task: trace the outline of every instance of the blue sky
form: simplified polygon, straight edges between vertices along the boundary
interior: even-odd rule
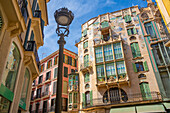
[[[38,52],[40,59],[41,61],[41,59],[46,57],[54,52],[59,49],[59,44],[58,46],[57,41],[59,38],[56,33],[56,29],[57,25],[54,18],[54,14],[55,10],[60,9],[58,8],[66,7],[73,12],[75,17],[71,25],[70,26],[70,33],[68,37],[65,37],[66,43],[64,47],[69,50],[73,51],[73,52],[77,53],[78,50],[76,46],[74,46],[75,44],[75,40],[81,37],[81,25],[90,19],[104,13],[111,12],[126,8],[136,5],[141,6],[141,7],[146,6],[146,1],[140,0],[49,0],[51,1],[47,4],[48,16],[49,25],[44,27],[44,45],[39,48]]]

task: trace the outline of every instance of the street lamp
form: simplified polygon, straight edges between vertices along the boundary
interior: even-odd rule
[[[54,14],[55,19],[57,24],[57,27],[56,32],[60,38],[58,41],[59,47],[59,60],[58,67],[57,84],[56,94],[55,109],[55,113],[61,113],[62,105],[62,78],[63,62],[63,51],[64,45],[66,42],[64,39],[65,36],[68,36],[69,32],[69,26],[72,22],[72,21],[74,18],[74,14],[66,8],[61,8],[57,10],[56,10]]]

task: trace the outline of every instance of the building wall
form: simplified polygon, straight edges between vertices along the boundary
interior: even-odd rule
[[[33,20],[38,17],[33,16],[32,13],[32,8],[33,4],[32,3],[31,5],[29,0],[26,2],[28,3],[24,8],[23,1],[19,1],[16,0],[12,1],[1,1],[0,4],[0,52],[1,50],[0,61],[1,65],[0,66],[0,102],[1,106],[0,108],[0,112],[4,112],[15,113],[20,112],[24,113],[25,112],[29,112],[29,106],[31,94],[32,82],[39,73],[38,68],[38,63],[34,60],[39,58],[35,56],[36,52],[32,50],[28,51],[28,46],[24,46],[24,41],[27,45],[29,40],[30,42],[31,32],[28,31],[29,27],[32,31],[32,27],[36,24],[33,25],[33,23],[29,26],[28,23],[30,19]],[[39,38],[35,37],[38,38],[31,41],[33,41],[38,45],[42,45],[43,43],[43,39],[41,43],[36,40]],[[47,13],[46,9],[42,11],[42,7],[41,9],[41,13]],[[32,45],[37,51],[38,47],[38,46]],[[39,31],[35,32],[35,28],[34,31],[35,36],[37,36],[38,32]],[[37,28],[42,34],[42,29]],[[37,4],[42,5],[39,2]],[[28,37],[28,40],[25,38]],[[28,75],[28,78],[25,77]],[[27,75],[26,71],[28,71]],[[24,85],[24,81],[26,82]],[[40,16],[38,19],[41,18]],[[41,34],[40,35],[42,38]]]
[[[129,8],[114,12],[100,15],[97,17],[91,19],[83,24],[82,25],[82,36],[76,44],[78,48],[78,55],[79,79],[81,82],[79,83],[80,89],[79,88],[80,96],[80,110],[86,112],[89,110],[89,112],[93,112],[91,109],[95,108],[93,109],[96,113],[98,108],[100,112],[101,110],[99,105],[103,105],[102,107],[110,108],[108,104],[103,103],[103,97],[106,91],[112,88],[119,88],[119,93],[122,88],[126,93],[128,98],[127,102],[130,101],[135,105],[142,103],[140,102],[147,103],[151,103],[154,101],[154,97],[152,94],[156,92],[156,95],[160,93],[159,85],[157,81],[157,76],[155,73],[155,68],[157,68],[153,63],[151,59],[155,59],[150,54],[148,50],[151,46],[147,46],[146,38],[144,34],[140,24],[141,18],[139,15],[141,15],[141,10],[139,10],[137,6],[134,6]],[[106,80],[102,83],[99,83],[97,79],[97,72],[96,65],[100,65],[96,62],[95,47],[117,43],[117,41],[121,43],[122,52],[124,57],[120,61],[125,61],[126,76],[124,79],[120,79],[116,78],[116,81],[110,82]],[[149,102],[145,102],[145,100],[138,100],[143,93],[141,91],[140,84],[148,82],[150,91],[153,99]],[[148,69],[143,71],[136,72],[134,67],[134,63],[135,64],[140,62],[146,62]],[[131,44],[138,43],[139,48],[141,56],[133,58]],[[84,97],[88,91],[92,92],[90,95],[90,103],[91,105],[83,107],[84,99],[89,97]],[[107,32],[107,28],[108,29],[110,36],[114,38],[108,40],[110,41],[103,41],[102,35]],[[82,67],[84,64],[84,56],[88,54],[89,56],[89,67]],[[133,35],[130,35],[127,30],[131,28],[135,28],[137,33]],[[102,29],[102,22],[108,21],[108,27]],[[85,73],[89,72],[89,82],[85,82]],[[131,15],[131,22],[129,23],[126,22],[126,15]],[[84,49],[83,47],[85,41],[88,41],[88,47]],[[90,85],[90,88],[85,88],[86,83]],[[146,77],[140,78],[140,74],[146,75]],[[112,106],[120,106],[121,101],[119,104]],[[137,101],[132,101],[135,97]],[[144,8],[145,11],[150,8]],[[104,64],[109,62],[100,63],[100,64]],[[97,45],[96,43],[98,39],[99,40]],[[138,97],[133,96],[138,94]],[[83,34],[87,31],[86,35]],[[110,112],[108,111],[101,111],[104,112]],[[116,62],[119,60],[115,60],[114,62]],[[105,66],[103,70],[106,70]],[[135,39],[132,38],[134,35]],[[153,14],[152,12],[149,14]]]
[[[39,102],[40,103],[39,107],[39,111],[43,111],[43,102],[46,101],[48,102],[47,107],[49,112],[52,111],[54,111],[54,104],[52,107],[51,103],[52,99],[55,99],[56,97],[56,93],[53,93],[54,89],[54,82],[57,82],[57,77],[55,78],[54,76],[55,72],[55,68],[59,67],[58,66],[58,62],[57,60],[57,64],[54,64],[54,59],[56,56],[58,60],[59,53],[59,51],[57,51],[53,53],[45,58],[41,60],[41,67],[44,63],[44,70],[38,75],[41,76],[43,75],[43,78],[42,83],[39,84],[38,82],[39,80],[39,76],[35,81],[35,86],[32,87],[32,91],[34,91],[34,98],[31,102],[32,108],[30,108],[32,112],[35,112],[36,108],[36,104]],[[68,77],[64,77],[64,67],[67,67],[68,69],[68,73],[66,74],[70,74],[71,73],[71,69],[77,70],[77,66],[76,68],[74,64],[74,66],[66,63],[63,63],[63,89],[62,98],[67,99],[68,97],[68,92],[67,94],[68,89]],[[64,49],[64,55],[66,55],[72,57],[72,61],[74,58],[75,60],[77,56],[78,55],[66,49]],[[41,95],[43,96],[39,97],[41,98],[35,98],[37,94],[36,95],[38,87],[39,88],[42,88]],[[48,83],[49,85],[48,94],[45,96],[42,95],[44,93],[42,92],[47,92],[45,91],[45,87]],[[46,80],[46,73],[48,72],[51,71],[50,79],[48,80]],[[47,69],[47,62],[51,60],[52,58],[52,63],[51,67]],[[67,107],[67,103],[64,103],[67,101],[63,101],[63,106]],[[68,110],[66,109],[68,108],[64,108],[64,111]],[[67,84],[64,85],[64,82],[67,82]],[[56,91],[56,88],[55,89]],[[65,91],[67,92],[64,92]]]

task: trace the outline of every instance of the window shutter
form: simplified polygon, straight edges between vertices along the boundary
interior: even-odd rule
[[[146,60],[143,64],[145,72],[146,71],[150,70],[148,68],[147,62]]]
[[[82,102],[83,100],[82,105],[84,109],[85,106],[85,93],[82,93]]]
[[[0,30],[1,30],[3,23],[2,17],[0,15]]]
[[[58,72],[58,68],[55,68],[54,74],[54,78],[56,78],[58,73],[56,72]]]
[[[137,72],[136,64],[132,63],[134,71],[135,72]]]
[[[132,43],[131,45],[131,49],[133,57],[134,59],[136,56],[134,44],[136,43]]]
[[[142,83],[143,85],[143,89],[145,94],[145,98],[143,98],[147,100],[152,99],[152,97],[150,91],[149,84],[147,83]]]
[[[128,29],[128,31],[127,29],[128,35],[132,35],[131,30],[132,29]]]
[[[52,67],[52,58],[50,62],[50,67]]]
[[[137,34],[136,28],[133,28],[133,33],[136,34]]]
[[[130,15],[128,15],[128,22],[131,21],[132,21],[132,19]]]
[[[138,43],[135,43],[136,47],[136,56],[138,57],[142,56],[141,55]]]
[[[93,98],[92,91],[90,91],[90,104],[92,107],[93,103]]]
[[[142,98],[145,98],[145,94],[143,86],[143,82],[141,85],[140,83],[140,88],[142,96]]]
[[[128,22],[128,15],[127,15],[123,18],[125,18],[125,22]]]
[[[54,59],[54,64],[55,66],[56,57]]]

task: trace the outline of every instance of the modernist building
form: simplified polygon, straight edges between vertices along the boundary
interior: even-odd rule
[[[166,28],[167,26],[167,32],[168,30],[170,34],[170,1],[168,0],[156,0],[157,4],[163,19],[165,23]],[[170,47],[170,36],[169,34],[169,39],[165,45],[168,47]]]
[[[79,104],[78,111],[91,113],[130,113],[153,112],[158,112],[163,113],[170,108],[168,107],[169,103],[162,103],[163,101],[168,100],[170,79],[169,78],[169,48],[165,47],[163,42],[167,40],[166,34],[163,32],[163,22],[158,9],[151,1],[147,1],[148,3],[148,7],[139,9],[138,6],[135,6],[124,9],[110,13],[103,14],[93,18],[83,24],[82,25],[82,37],[76,41],[76,45],[78,48],[78,54],[79,90],[79,94],[77,97],[81,100],[77,103]],[[69,94],[69,111],[71,112],[76,111],[73,105],[74,100],[71,100],[75,98],[73,94]],[[73,95],[70,100],[71,95]]]
[[[32,113],[41,113],[54,112],[55,108],[55,100],[57,92],[56,92],[58,65],[58,63],[59,51],[57,51],[53,53],[40,61],[40,73],[38,78],[33,82],[31,98],[30,111]],[[72,72],[77,72],[77,54],[66,49],[64,49],[63,72],[63,80],[62,101],[62,109],[63,111],[67,111],[68,99],[68,74],[70,74]]]
[[[39,58],[37,52],[38,48],[43,45],[44,41],[43,42],[44,37],[43,32],[44,24],[45,26],[48,24],[47,5],[48,0],[1,0],[0,3],[0,113],[21,113],[29,112],[30,99],[31,95],[32,83],[35,78],[39,75]]]

